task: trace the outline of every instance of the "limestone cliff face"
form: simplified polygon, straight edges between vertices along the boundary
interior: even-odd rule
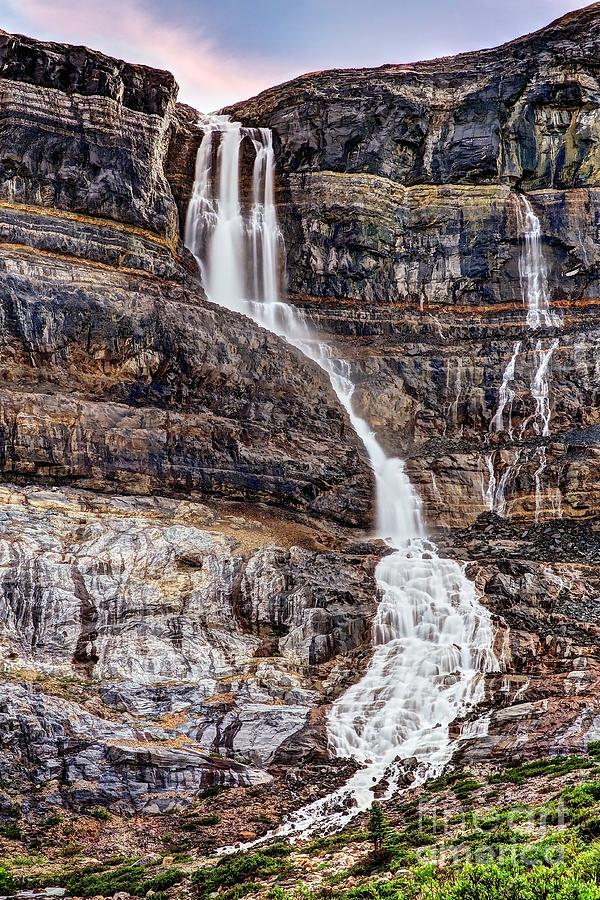
[[[1,34],[0,87],[5,114],[0,137],[0,777],[0,811],[16,807],[43,819],[56,804],[80,810],[103,803],[120,812],[165,812],[187,805],[209,785],[260,785],[326,753],[323,729],[327,703],[365,666],[376,599],[373,569],[381,548],[365,541],[372,514],[373,482],[360,445],[322,372],[292,349],[243,318],[209,305],[181,238],[200,136],[195,111],[177,104],[173,76],[107,58],[100,53]],[[600,92],[600,4],[506,47],[428,63],[306,76],[233,108],[237,119],[273,128],[278,164],[278,206],[286,241],[290,297],[353,365],[359,406],[388,449],[404,457],[445,552],[464,561],[495,614],[503,672],[489,680],[490,734],[470,745],[470,759],[578,749],[598,733],[598,423],[597,351]],[[531,333],[526,329],[521,276],[523,191],[540,219],[553,308],[562,322]],[[535,427],[533,381],[541,353],[556,342],[549,366],[550,435]],[[512,432],[493,429],[503,372],[520,343],[512,388]],[[498,482],[511,473],[503,520],[489,511],[491,469]]]
[[[441,537],[451,555],[464,559],[498,619],[503,675],[490,681],[490,697],[499,708],[492,716],[489,738],[473,744],[470,759],[516,751],[523,755],[579,748],[597,733],[597,525],[600,470],[598,360],[600,173],[600,4],[596,3],[536,33],[497,49],[409,65],[309,74],[231,108],[231,115],[247,124],[272,127],[278,157],[280,218],[284,227],[291,299],[352,364],[357,385],[355,400],[389,451],[408,459],[408,470],[423,500],[431,529],[452,528]],[[525,195],[539,220],[552,309],[559,321],[533,330],[527,327],[523,277]],[[547,435],[536,418],[541,394],[535,381],[543,354],[549,351],[547,381],[550,418]],[[504,373],[514,355],[515,365],[502,429],[495,425]]]
[[[375,598],[373,549],[360,543],[371,522],[372,476],[359,443],[324,374],[299,354],[247,320],[206,303],[193,260],[183,249],[180,229],[186,201],[183,193],[198,140],[197,113],[175,105],[177,89],[172,75],[112,60],[99,53],[2,34],[0,38],[0,89],[4,116],[0,137],[0,732],[0,779],[14,786],[5,804],[39,816],[56,803],[81,809],[101,803],[123,812],[157,812],[186,805],[207,786],[266,782],[275,754],[296,753],[321,705],[339,691],[345,677],[367,645]],[[324,741],[322,725],[305,747]]]
[[[411,65],[328,72],[305,76],[232,108],[232,114],[247,123],[271,126],[278,149],[281,217],[284,224],[292,298],[320,328],[338,337],[342,353],[353,359],[359,386],[356,398],[390,450],[410,459],[410,473],[419,486],[433,524],[465,525],[485,510],[490,452],[499,478],[521,447],[520,468],[510,487],[509,515],[529,523],[535,515],[535,449],[540,443],[531,423],[537,340],[545,347],[559,334],[559,343],[550,365],[551,439],[544,476],[544,517],[552,518],[552,501],[568,518],[596,516],[598,393],[596,371],[596,309],[599,296],[598,263],[600,100],[600,6],[595,4],[537,33],[493,50]],[[561,330],[531,333],[526,329],[518,262],[523,247],[522,200],[525,191],[540,221],[553,306],[564,317]],[[523,342],[515,376],[512,424],[521,442],[491,432],[503,374],[517,341]]]

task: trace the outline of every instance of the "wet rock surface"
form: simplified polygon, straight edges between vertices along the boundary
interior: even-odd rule
[[[186,188],[200,134],[195,111],[176,105],[177,88],[172,75],[114,60],[93,51],[2,34],[0,38],[0,88],[5,116],[0,145],[0,719],[0,773],[6,806],[38,819],[58,807],[80,811],[102,806],[123,814],[161,814],[184,807],[210,787],[271,783],[270,766],[296,734],[304,752],[326,753],[324,707],[339,691],[366,647],[376,600],[373,571],[379,548],[367,544],[372,515],[373,478],[360,444],[322,371],[249,320],[207,304],[192,256],[181,245]]]
[[[327,706],[368,664],[371,619],[377,602],[372,571],[384,548],[369,542],[374,483],[360,444],[322,372],[289,347],[246,320],[207,303],[194,264],[181,239],[200,134],[194,111],[177,104],[173,76],[109,59],[100,53],[1,34],[0,83],[7,120],[0,139],[0,663],[0,808],[40,820],[56,808],[79,813],[101,806],[131,817],[139,846],[144,846],[144,815],[170,816],[194,803],[211,785],[230,789],[214,801],[225,821],[210,833],[207,846],[264,834],[283,814],[339,784],[352,768],[327,758]],[[278,164],[278,200],[292,301],[350,363],[357,385],[355,400],[386,448],[404,457],[443,552],[464,562],[496,618],[501,672],[488,678],[489,732],[463,744],[464,764],[578,750],[598,735],[598,370],[598,183],[600,6],[596,5],[502,49],[421,64],[306,76],[232,109],[244,123],[272,127]],[[531,333],[526,329],[519,264],[523,243],[519,194],[526,190],[540,220],[553,306],[562,323]],[[531,386],[539,361],[537,344],[558,343],[550,362],[550,435],[536,430]],[[513,387],[512,432],[493,429],[503,371],[521,342]],[[499,478],[510,468],[504,520],[488,513],[489,462]]]

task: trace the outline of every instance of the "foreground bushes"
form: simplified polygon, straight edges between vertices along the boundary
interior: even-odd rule
[[[433,866],[425,866],[392,880],[371,881],[350,890],[313,894],[305,889],[290,894],[277,888],[272,893],[273,900],[322,900],[332,900],[600,900],[600,851],[595,850],[580,856],[576,865],[560,864],[551,867],[540,866],[527,870],[514,863],[479,865],[466,865],[457,870],[439,869]]]
[[[5,866],[0,865],[0,895],[4,895],[13,892],[15,888],[15,879]]]
[[[56,873],[42,877],[13,879],[11,888],[30,889],[57,885],[66,889],[67,895],[84,898],[96,896],[110,897],[119,892],[125,892],[134,896],[145,896],[149,890],[159,893],[181,882],[185,876],[183,872],[175,868],[166,869],[151,877],[145,867],[134,862],[124,864],[108,869],[103,869],[99,866],[93,868],[77,869]],[[0,867],[0,893],[2,891],[1,871]]]
[[[237,854],[221,858],[215,865],[199,869],[191,877],[200,897],[205,897],[221,888],[235,888],[234,892],[228,892],[229,896],[242,896],[256,886],[256,882],[269,877],[283,874],[291,869],[288,857],[292,849],[287,843],[277,843],[254,852]]]

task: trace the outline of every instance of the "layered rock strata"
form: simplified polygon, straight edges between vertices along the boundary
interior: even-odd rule
[[[489,680],[490,735],[472,743],[469,761],[579,750],[598,735],[597,658],[595,627],[599,456],[597,330],[599,251],[600,4],[596,3],[533,34],[496,49],[422,63],[310,74],[231,107],[230,113],[245,124],[271,127],[277,152],[279,212],[285,238],[290,299],[335,344],[340,357],[350,360],[357,385],[354,399],[388,451],[406,458],[408,471],[423,500],[426,519],[450,554],[466,561],[487,605],[495,612],[502,674]],[[535,329],[527,325],[526,203],[538,218],[553,322]],[[540,413],[550,413],[547,430]]]
[[[193,111],[176,105],[177,88],[172,75],[120,62],[91,51],[1,34],[0,79],[4,116],[0,137],[0,660],[0,779],[14,783],[7,805],[42,817],[55,804],[84,809],[100,804],[125,813],[166,811],[188,804],[208,786],[265,783],[274,756],[302,739],[324,701],[338,691],[354,662],[343,657],[366,646],[375,598],[372,549],[360,543],[371,522],[372,476],[360,444],[323,373],[298,353],[247,320],[206,303],[194,260],[183,249],[180,230],[187,200],[185,189],[200,135]],[[316,742],[324,747],[322,716]]]
[[[39,816],[56,804],[81,810],[100,804],[124,813],[171,811],[189,803],[209,785],[265,785],[276,769],[326,755],[325,706],[365,664],[375,597],[373,570],[379,547],[361,542],[372,518],[373,480],[358,441],[323,374],[292,349],[251,323],[206,303],[193,261],[180,242],[201,134],[194,111],[177,104],[173,76],[107,58],[100,53],[1,34],[0,79],[5,116],[0,135],[0,439],[1,611],[0,778],[15,782],[0,803]],[[306,76],[231,109],[246,124],[272,127],[278,165],[278,209],[284,233],[290,298],[351,363],[357,385],[355,400],[387,448],[405,457],[432,526],[452,526],[437,535],[446,552],[463,560],[495,615],[503,672],[488,683],[489,735],[470,744],[469,761],[578,749],[598,734],[596,618],[597,419],[598,183],[600,4],[501,49],[419,64]],[[556,324],[533,332],[526,327],[522,275],[524,191],[540,221]],[[556,341],[549,367],[550,434],[536,428],[533,383],[540,357]],[[495,429],[502,379],[520,343],[512,384],[511,428]],[[489,513],[490,463],[497,482],[510,470],[503,520]]]
[[[538,32],[497,49],[416,64],[316,73],[267,91],[230,109],[244,124],[271,126],[278,151],[280,216],[284,231],[291,297],[310,320],[340,342],[340,355],[352,359],[359,386],[355,399],[389,450],[409,458],[410,475],[419,487],[431,523],[463,526],[488,509],[489,455],[499,478],[512,465],[507,513],[525,523],[557,514],[588,518],[598,513],[594,487],[598,468],[595,332],[598,295],[598,186],[600,6],[594,4]],[[562,327],[530,332],[526,326],[519,263],[523,250],[522,192],[526,193],[540,221],[553,308],[562,318]],[[559,343],[550,365],[551,441],[536,433],[531,423],[537,342],[547,349],[555,338]],[[499,404],[502,377],[518,341],[522,342],[513,390],[513,433],[496,433],[492,423]],[[547,445],[541,504],[535,500],[539,449]]]

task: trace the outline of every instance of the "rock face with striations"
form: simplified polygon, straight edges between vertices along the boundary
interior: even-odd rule
[[[47,804],[85,808],[100,803],[121,811],[162,811],[187,804],[209,785],[264,783],[275,754],[304,729],[317,707],[338,691],[352,664],[346,654],[366,647],[375,600],[372,549],[360,543],[371,522],[372,476],[359,442],[323,373],[298,353],[247,320],[206,303],[192,257],[183,250],[179,223],[187,202],[181,193],[199,131],[190,110],[176,106],[176,86],[172,75],[109,59],[98,52],[0,35],[0,86],[4,116],[0,137],[0,639],[0,779],[15,786],[7,802],[42,817]]]
[[[283,222],[291,297],[323,330],[335,335],[356,369],[358,403],[389,449],[409,459],[409,470],[423,497],[431,522],[463,526],[486,509],[490,452],[499,478],[519,447],[526,448],[508,496],[510,514],[527,523],[534,519],[538,436],[530,419],[536,408],[531,387],[538,366],[537,341],[545,349],[560,335],[550,366],[551,442],[543,475],[543,516],[552,518],[552,497],[569,517],[590,518],[598,513],[597,491],[599,398],[596,365],[600,199],[600,5],[595,4],[536,33],[500,48],[422,63],[307,75],[230,109],[244,123],[271,126],[278,151],[280,217]],[[552,305],[562,317],[562,328],[531,333],[526,326],[519,262],[523,249],[523,191],[540,220]],[[492,433],[502,380],[517,341],[522,342],[513,385],[513,441],[509,435]]]
[[[359,407],[389,451],[408,459],[407,469],[423,500],[431,529],[452,528],[440,537],[451,555],[465,560],[487,603],[509,630],[499,629],[502,676],[490,680],[490,696],[501,709],[492,716],[489,737],[479,743],[481,756],[516,752],[522,755],[578,749],[597,736],[600,713],[597,698],[598,529],[600,464],[598,363],[600,272],[600,4],[596,3],[533,34],[493,50],[415,64],[311,74],[269,90],[228,110],[245,124],[272,127],[277,150],[279,215],[284,232],[291,298],[352,364]],[[530,287],[527,283],[526,201],[538,218],[552,319],[533,330],[526,322]],[[547,404],[547,428],[539,411]]]
[[[173,76],[76,48],[1,34],[0,225],[0,781],[0,806],[43,817],[56,804],[83,810],[103,803],[122,813],[171,811],[191,803],[208,785],[262,785],[291,766],[325,755],[324,723],[327,705],[365,665],[376,598],[373,569],[381,548],[364,540],[372,519],[373,479],[360,444],[323,373],[291,348],[249,321],[206,303],[194,262],[180,239],[201,135],[195,111],[177,104]],[[231,109],[240,121],[273,128],[278,174],[277,196],[292,299],[352,364],[359,407],[388,449],[404,457],[444,552],[464,561],[496,618],[502,672],[489,680],[490,731],[464,750],[471,760],[579,749],[599,733],[597,484],[599,455],[597,349],[600,98],[600,4],[505,47],[427,63],[307,75]],[[523,278],[524,191],[540,222],[552,309],[562,318],[534,332],[527,328]],[[541,355],[553,348],[548,360],[549,432],[538,426],[535,380]],[[504,371],[514,355],[510,428],[495,428]],[[499,483],[506,492],[501,510],[494,501]]]

